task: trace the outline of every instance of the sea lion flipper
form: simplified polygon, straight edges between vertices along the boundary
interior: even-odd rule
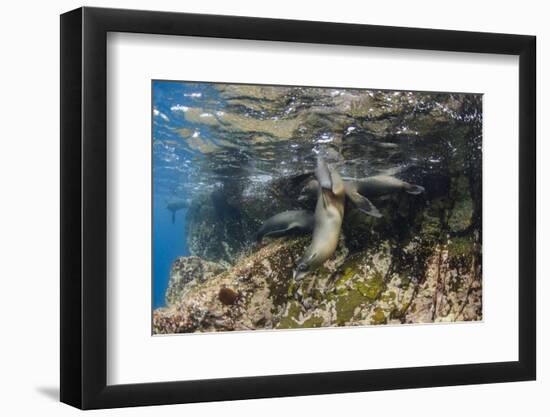
[[[406,192],[413,195],[417,195],[422,193],[425,191],[424,187],[417,185],[413,184],[409,184],[409,186],[406,190]]]
[[[172,210],[171,221],[172,219],[172,224],[175,224],[175,210]]]
[[[273,230],[268,232],[263,235],[263,237],[280,237],[289,234],[299,227],[296,225],[291,225],[288,227],[283,229]]]
[[[358,209],[367,214],[373,217],[378,218],[383,216],[379,211],[369,199],[360,194],[355,190],[350,187],[346,187],[346,195],[353,203]]]
[[[321,196],[324,209],[328,209],[327,208],[330,204],[329,196],[324,189],[321,189]]]
[[[332,180],[331,174],[327,165],[323,158],[318,157],[317,162],[317,166],[315,172],[315,176],[319,184],[322,189],[332,190],[333,185]]]

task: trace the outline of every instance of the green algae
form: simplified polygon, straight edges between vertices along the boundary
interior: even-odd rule
[[[455,202],[452,211],[449,215],[448,224],[451,230],[456,231],[464,230],[471,224],[473,212],[473,202],[470,195],[469,182],[466,176],[460,175],[453,180],[451,184],[451,194],[454,196],[453,201]]]
[[[380,299],[385,302],[390,302],[395,301],[396,297],[396,293],[394,291],[390,291],[386,294],[382,295],[382,296]]]
[[[344,295],[338,297],[335,304],[336,308],[337,316],[337,325],[342,326],[352,319],[355,309],[366,302],[367,298],[362,295],[359,291],[355,290],[351,290]]]
[[[358,281],[355,285],[355,287],[368,301],[372,302],[378,299],[381,293],[385,290],[386,286],[383,274],[376,270],[365,282]]]
[[[400,283],[401,287],[403,290],[407,290],[409,287],[412,281],[410,277],[408,276],[401,276],[400,279]]]
[[[279,329],[285,329],[308,328],[321,327],[325,324],[323,318],[318,316],[314,314],[312,315],[301,323],[298,320],[302,312],[302,308],[299,303],[295,301],[290,301],[287,307],[286,313],[281,319],[276,327]]]
[[[288,303],[286,310],[286,314],[282,317],[277,326],[277,328],[282,329],[286,329],[297,328],[301,327],[297,320],[301,313],[301,308],[298,302],[292,301]]]
[[[449,256],[450,258],[469,257],[473,254],[474,250],[474,244],[469,238],[465,237],[456,237],[449,241],[449,243],[447,247]]]
[[[386,288],[384,274],[375,269],[365,273],[365,268],[368,268],[367,257],[363,253],[347,259],[341,273],[335,284],[336,292],[329,298],[335,300],[335,305],[337,316],[337,324],[340,326],[353,319],[354,313],[357,307],[374,303],[378,300]],[[384,259],[380,252],[379,261]]]
[[[322,317],[312,316],[303,322],[300,326],[302,328],[312,328],[321,327],[325,325],[324,321]]]
[[[371,324],[376,325],[385,324],[387,323],[387,319],[385,314],[383,310],[379,307],[378,307],[374,309],[374,314],[371,318]]]

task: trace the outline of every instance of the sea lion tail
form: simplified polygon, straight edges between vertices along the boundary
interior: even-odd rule
[[[261,244],[264,236],[265,234],[265,225],[262,225],[259,230],[255,233],[254,233],[253,237],[254,241],[258,244]]]
[[[425,190],[425,188],[419,185],[411,184],[410,184],[408,188],[406,190],[407,193],[414,195],[418,195],[424,192]]]
[[[345,193],[346,195],[358,209],[366,214],[377,218],[382,217],[382,215],[372,202],[364,196],[357,192],[356,185],[350,181],[345,184]]]

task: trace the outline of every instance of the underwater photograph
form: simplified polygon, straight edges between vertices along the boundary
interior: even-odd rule
[[[152,80],[152,334],[194,333],[481,321],[482,315],[482,94],[296,86],[256,85],[183,81]]]

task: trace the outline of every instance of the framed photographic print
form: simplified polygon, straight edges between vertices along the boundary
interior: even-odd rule
[[[61,15],[61,401],[85,409],[531,380],[536,376],[535,327],[535,38],[530,36],[126,10],[83,8]]]

